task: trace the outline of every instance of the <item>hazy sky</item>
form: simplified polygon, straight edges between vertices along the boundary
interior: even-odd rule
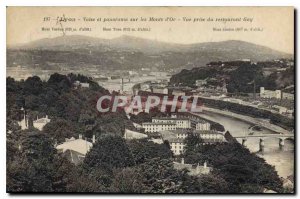
[[[51,28],[76,28],[77,31],[73,32],[65,31],[65,35],[83,35],[109,39],[123,35],[129,35],[161,41],[176,43],[192,43],[231,40],[242,40],[262,45],[285,52],[293,53],[294,49],[294,11],[293,7],[125,7],[25,7],[7,7],[7,44],[11,45],[28,42],[43,38],[51,38],[63,35],[62,31],[53,31]],[[103,22],[103,20],[110,18],[125,18],[129,19],[138,17],[138,21],[116,22]],[[106,31],[103,31],[103,28],[133,28],[137,31]],[[63,16],[71,20],[75,19],[75,22],[72,21],[57,23],[57,17]],[[101,19],[101,21],[94,21],[84,22],[84,17],[89,18]],[[164,21],[158,21],[150,22],[149,17],[162,18]],[[238,20],[233,22],[216,21],[216,19],[222,20],[222,18]],[[150,31],[138,31],[137,28],[150,28]],[[236,30],[234,31],[215,31],[224,28]],[[177,21],[166,21],[167,17],[174,17]],[[91,31],[79,31],[81,28],[91,28]],[[261,31],[250,31],[251,28],[260,28]],[[147,18],[146,22],[140,22],[140,17]],[[42,31],[42,27],[51,29],[51,31]],[[51,17],[49,21],[44,21],[45,17]],[[191,21],[184,21],[184,18],[191,18]],[[210,17],[214,21],[206,21]],[[195,17],[198,21],[194,22]],[[241,32],[239,28],[244,29]]]

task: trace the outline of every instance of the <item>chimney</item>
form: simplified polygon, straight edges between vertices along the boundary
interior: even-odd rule
[[[79,139],[82,139],[82,134],[79,134]]]
[[[200,171],[200,166],[198,162],[196,169],[196,173],[198,174],[202,171]]]
[[[204,168],[207,168],[207,162],[205,160],[204,164]]]
[[[181,158],[181,164],[184,164],[184,158]]]
[[[93,145],[96,141],[95,135],[93,135],[92,140]]]
[[[30,127],[29,126],[29,120],[30,119],[26,118],[25,123],[26,128]]]

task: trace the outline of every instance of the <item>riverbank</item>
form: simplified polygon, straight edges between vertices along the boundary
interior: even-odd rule
[[[252,153],[256,153],[259,157],[264,158],[268,164],[274,166],[280,177],[286,177],[294,174],[294,142],[290,140],[285,141],[285,150],[280,150],[278,146],[278,138],[269,138],[265,140],[265,144],[264,153],[259,152],[259,138],[249,138],[245,144],[245,145]],[[201,113],[196,113],[201,117],[213,121],[217,122],[224,126],[225,130],[230,132],[233,137],[243,136],[249,131],[249,127],[253,125],[253,124],[247,121],[224,115],[212,112],[205,111]],[[276,133],[263,127],[260,133],[265,134],[272,134]],[[236,139],[241,143],[243,139]]]
[[[223,115],[230,117],[237,118],[235,119],[241,120],[247,122],[251,124],[258,125],[275,132],[281,134],[291,134],[291,132],[276,125],[272,124],[267,120],[259,118],[254,118],[252,117],[239,114],[228,111],[225,111],[208,107],[202,107],[203,112],[204,111],[211,112]]]

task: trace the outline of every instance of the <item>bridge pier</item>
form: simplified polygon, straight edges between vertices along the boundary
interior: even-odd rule
[[[264,138],[260,138],[259,147],[259,151],[262,152],[264,151]]]
[[[279,138],[279,147],[282,151],[284,148],[284,140],[286,139],[282,138]]]

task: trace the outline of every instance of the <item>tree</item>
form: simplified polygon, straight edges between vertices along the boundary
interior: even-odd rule
[[[43,92],[44,86],[42,81],[41,80],[38,76],[34,76],[32,77],[28,77],[25,82],[24,85],[23,91],[26,95],[30,94],[28,95],[38,95]]]
[[[185,151],[189,151],[189,152],[191,151],[198,150],[198,146],[199,148],[203,142],[199,134],[195,133],[191,133],[193,132],[189,133],[187,137],[186,137],[184,141],[185,145]]]
[[[110,189],[111,192],[124,193],[141,193],[145,192],[146,189],[147,191],[147,187],[144,186],[143,181],[144,180],[142,175],[138,172],[140,171],[134,167],[133,168],[127,167],[129,168],[124,168],[120,170],[116,170],[114,176],[114,178],[111,186]]]
[[[185,193],[227,193],[230,191],[230,187],[229,187],[227,182],[220,176],[217,176],[213,174],[205,174],[207,175],[193,176],[189,176],[185,181],[184,179],[182,187],[183,186],[185,190]]]
[[[56,119],[51,120],[51,122],[45,125],[42,132],[44,133],[53,139],[60,143],[65,141],[65,138],[77,137],[80,131],[80,126],[76,123],[74,123],[68,120],[58,118]]]
[[[184,156],[188,163],[196,164],[200,162],[206,161],[214,168],[213,173],[226,181],[230,187],[230,191],[236,193],[252,193],[261,192],[265,188],[279,192],[283,191],[282,190],[282,183],[277,173],[274,168],[266,163],[264,159],[258,157],[254,154],[250,153],[250,151],[237,142],[229,142],[227,143],[211,145],[204,145],[201,150],[186,151]]]
[[[184,177],[181,172],[174,169],[172,161],[169,159],[152,158],[154,159],[147,160],[145,163],[138,165],[138,173],[142,175],[143,177],[143,186],[148,188],[144,191],[147,193],[184,193],[184,190],[182,188],[182,181]]]
[[[48,192],[53,191],[52,184],[52,177],[55,170],[53,163],[55,153],[55,149],[54,149],[50,139],[45,135],[38,132],[26,132],[21,139],[21,150],[19,155],[12,161],[8,162],[7,175],[8,182],[7,187],[8,192]]]
[[[71,82],[67,76],[56,73],[52,74],[47,82],[48,85],[54,89],[58,91],[60,91],[64,92],[69,91],[72,85],[71,86]]]
[[[145,161],[150,159],[155,158],[167,159],[172,157],[172,151],[164,144],[159,144],[149,141],[146,139],[142,139],[138,140],[132,140],[127,142],[127,144],[134,158],[136,164],[140,164],[145,162]]]
[[[108,135],[97,140],[93,147],[87,154],[84,160],[84,167],[91,171],[99,169],[102,169],[111,173],[114,168],[123,168],[134,165],[134,160],[126,144],[124,139],[118,136],[114,136]]]

